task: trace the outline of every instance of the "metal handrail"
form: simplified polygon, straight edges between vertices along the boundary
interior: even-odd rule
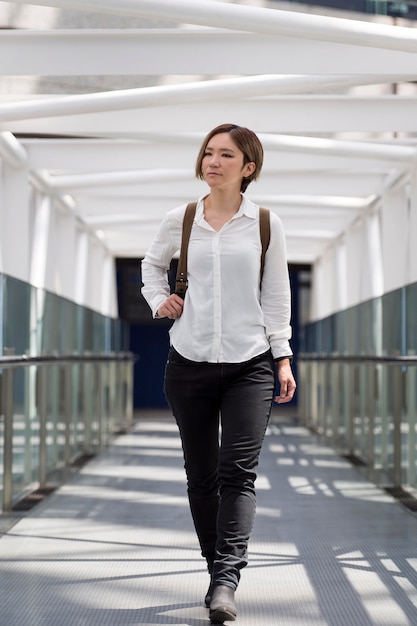
[[[417,356],[388,356],[366,355],[344,355],[338,354],[308,353],[299,353],[296,360],[305,361],[340,362],[353,363],[379,363],[394,364],[417,365]]]
[[[0,369],[4,367],[39,364],[50,364],[70,362],[101,362],[124,361],[136,361],[139,357],[129,352],[119,352],[121,353],[99,354],[101,355],[91,354],[52,355],[30,356],[25,354],[19,355],[0,356]]]
[[[3,512],[12,510],[14,503],[24,493],[14,493],[13,458],[13,443],[15,423],[15,376],[18,369],[28,370],[26,380],[32,380],[31,384],[24,384],[24,405],[35,407],[35,415],[29,418],[30,410],[24,418],[38,429],[38,462],[35,468],[37,472],[37,484],[40,489],[47,487],[48,473],[68,468],[74,463],[74,450],[80,447],[87,456],[99,451],[115,432],[129,427],[133,420],[133,365],[138,357],[130,352],[119,352],[107,354],[94,354],[46,355],[36,356],[8,354],[0,357],[0,405],[3,424],[3,452],[2,507]],[[58,364],[62,370],[62,377],[55,392],[63,390],[58,400],[62,409],[51,418],[48,409],[48,393],[54,392],[49,379],[50,368]],[[63,460],[55,461],[55,467],[48,463],[48,448],[51,432],[47,425],[51,423],[63,425],[59,430],[60,444],[57,438],[53,440],[53,446],[60,447]],[[30,428],[23,447],[30,446]],[[78,365],[81,369],[74,375],[72,369]],[[35,368],[35,374],[29,374],[30,367]],[[23,492],[31,486],[25,483]]]

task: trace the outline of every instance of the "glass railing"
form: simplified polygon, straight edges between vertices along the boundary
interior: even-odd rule
[[[304,334],[305,343],[298,359],[298,379],[299,411],[301,420],[341,453],[362,464],[367,470],[368,476],[376,482],[395,489],[416,492],[417,486],[417,284],[413,284],[306,326]]]
[[[132,389],[134,356],[120,353],[112,355],[89,355],[49,357],[6,356],[0,357],[0,399],[2,408],[0,418],[0,489],[3,512],[10,511],[27,494],[50,489],[64,482],[81,461],[97,454],[109,443],[116,433],[129,428],[132,422]]]
[[[417,358],[411,357],[386,358],[378,357],[349,357],[309,355],[303,354],[299,360],[299,410],[303,423],[319,435],[340,453],[367,468],[368,477],[377,483],[400,490],[417,490]]]
[[[2,511],[9,511],[27,493],[48,488],[65,480],[67,474],[80,460],[100,451],[117,431],[128,427],[132,418],[132,378],[134,359],[128,352],[128,328],[121,320],[106,316],[44,290],[36,288],[20,280],[0,274],[0,494]]]
[[[97,354],[115,352],[128,349],[128,327],[119,319],[103,315],[89,308],[75,303],[67,299],[42,289],[36,288],[15,278],[0,274],[0,314],[2,322],[0,326],[0,344],[2,348],[13,347],[16,353],[37,356],[47,354],[82,354],[88,351]]]
[[[305,326],[303,334],[303,343],[300,348],[300,352],[320,354],[391,356],[412,356],[417,354],[417,283],[414,283],[388,293],[381,297],[372,299]]]

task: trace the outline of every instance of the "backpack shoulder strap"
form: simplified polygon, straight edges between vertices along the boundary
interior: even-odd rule
[[[187,271],[188,249],[189,240],[195,215],[197,203],[194,202],[187,205],[183,220],[181,246],[176,278],[176,284],[175,293],[184,299],[187,288]]]
[[[260,276],[262,281],[265,263],[265,257],[270,241],[270,211],[264,208],[259,208],[259,223],[261,244],[262,248],[261,257],[261,267]]]

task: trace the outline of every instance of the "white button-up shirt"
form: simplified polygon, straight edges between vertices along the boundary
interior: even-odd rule
[[[199,199],[188,248],[188,284],[182,316],[175,320],[170,330],[171,345],[184,357],[197,362],[244,362],[266,351],[271,347],[274,358],[293,355],[288,342],[291,336],[290,317],[290,292],[285,240],[281,221],[277,215],[270,213],[271,237],[266,256],[262,286],[260,290],[260,270],[261,244],[259,230],[259,207],[243,195],[239,211],[218,232],[205,221],[203,197]],[[158,309],[170,294],[167,273],[172,257],[179,251],[181,245],[182,225],[186,204],[168,212],[161,224],[155,238],[142,262],[142,293],[155,316]]]

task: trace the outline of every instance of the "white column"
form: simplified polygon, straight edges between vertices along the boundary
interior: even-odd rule
[[[117,317],[117,309],[116,278],[113,258],[108,253],[99,240],[90,238],[89,243],[89,261],[87,282],[88,286],[87,290],[88,298],[87,306],[105,315]]]
[[[417,282],[417,247],[416,243],[417,223],[417,167],[415,167],[412,172],[409,188],[408,207],[408,249],[406,273],[406,284]]]
[[[5,208],[4,195],[3,172],[3,163],[0,158],[0,273],[3,273],[4,261],[3,239],[4,237],[4,220]]]
[[[89,255],[89,236],[87,232],[79,230],[77,233],[76,240],[75,269],[73,278],[74,282],[74,299],[77,304],[85,305],[87,294],[87,279],[89,268],[88,269]]]
[[[363,268],[363,220],[360,220],[350,227],[345,239],[346,243],[346,259],[347,271],[346,275],[347,297],[347,307],[354,306],[360,302],[362,276]]]
[[[102,276],[102,282],[101,305],[100,309],[105,316],[118,317],[117,302],[116,271],[114,258],[108,254],[104,257]]]
[[[0,208],[1,220],[0,247],[2,264],[1,271],[6,274],[26,282],[29,282],[30,252],[30,187],[28,181],[28,170],[26,166],[19,169],[15,169],[7,163],[3,162],[1,171],[2,177],[0,188]]]
[[[334,246],[326,250],[322,260],[322,293],[321,295],[322,313],[321,317],[327,317],[333,313],[335,309],[335,295],[334,291],[335,277],[335,251]]]
[[[37,289],[31,290],[30,319],[30,342],[29,351],[31,355],[37,355],[41,354],[42,337],[45,330],[42,323],[44,314],[45,298],[45,289],[47,286],[47,278],[48,256],[51,221],[52,210],[50,197],[40,192],[34,192],[33,201],[33,220],[31,254],[30,270],[29,275],[28,282]]]
[[[311,318],[313,320],[323,319],[344,307],[343,302],[346,301],[345,249],[344,245],[339,249],[336,245],[329,248],[314,264],[312,270]]]
[[[89,241],[89,257],[87,281],[87,298],[86,305],[96,311],[101,311],[101,299],[103,287],[103,278],[104,254],[104,250],[97,240],[90,238]]]
[[[53,272],[50,285],[52,290],[56,293],[72,301],[75,299],[75,283],[74,276],[75,270],[77,226],[75,215],[71,213],[56,209],[55,214],[54,227],[52,237],[54,241],[53,256]]]
[[[411,236],[410,229],[407,190],[406,185],[402,184],[386,190],[383,196],[382,217],[381,229],[382,237],[382,246],[384,281],[384,291],[389,292],[405,285],[407,276],[408,254],[411,244],[410,238]]]
[[[361,292],[360,296],[362,301],[381,296],[384,291],[384,277],[382,247],[380,221],[380,215],[379,211],[375,211],[365,217],[364,224],[364,237],[362,279],[361,282]]]
[[[344,237],[339,238],[335,252],[335,276],[334,274],[335,281],[334,285],[335,303],[335,310],[338,311],[346,309],[348,305],[347,282],[347,257],[346,242]]]
[[[32,248],[29,282],[34,286],[43,289],[48,286],[46,277],[49,245],[49,238],[51,222],[51,199],[46,195],[37,193],[35,200],[32,241]]]
[[[323,259],[319,258],[314,264],[312,268],[311,300],[311,319],[314,321],[321,319],[325,316],[325,310],[324,301],[326,292],[325,285],[325,276]]]
[[[3,269],[4,264],[3,259],[3,229],[4,213],[3,190],[3,164],[0,158],[0,274],[2,274],[4,270]],[[0,353],[2,353],[3,345],[3,280],[1,275],[0,277]]]

